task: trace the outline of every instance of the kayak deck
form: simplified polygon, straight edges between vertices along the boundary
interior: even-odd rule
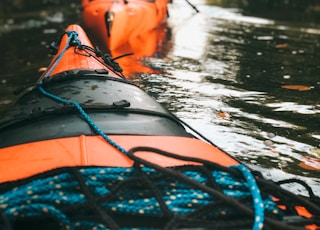
[[[125,80],[112,77],[104,73],[98,73],[87,70],[73,72],[69,70],[67,76],[62,75],[57,75],[41,86],[51,93],[71,101],[77,101],[90,117],[100,128],[106,134],[138,135],[189,136],[182,125],[177,121],[175,117],[154,100],[150,96],[134,85]],[[71,104],[65,103],[60,103],[44,95],[36,87],[20,98],[19,102],[10,110],[6,116],[0,119],[0,147],[3,147],[36,141],[72,136],[87,135],[96,135],[92,129],[84,120],[81,114]]]

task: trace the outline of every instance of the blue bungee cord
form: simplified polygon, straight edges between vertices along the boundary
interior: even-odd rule
[[[127,155],[127,151],[119,145],[116,143],[103,132],[94,122],[90,117],[82,108],[77,101],[67,100],[52,94],[46,91],[40,86],[39,88],[40,92],[46,96],[55,100],[62,103],[69,104],[73,105],[79,112],[84,119],[94,131],[110,144],[120,151],[126,155]]]
[[[81,45],[81,42],[78,37],[78,33],[75,31],[66,31],[65,33],[68,37],[68,39],[65,46],[58,56],[57,57],[54,63],[51,67],[49,71],[44,74],[45,75],[40,78],[40,84],[42,84],[43,79],[44,79],[48,78],[53,71],[59,63],[61,59],[65,52],[70,46],[71,41],[74,41],[75,43],[75,45]]]
[[[245,179],[248,184],[248,188],[250,191],[252,195],[253,200],[253,204],[255,212],[255,217],[254,221],[253,230],[259,230],[263,228],[264,216],[264,206],[262,198],[258,187],[254,178],[252,174],[247,167],[242,164],[238,164],[240,165],[235,165],[231,166],[231,168],[235,168],[239,170],[243,175]]]

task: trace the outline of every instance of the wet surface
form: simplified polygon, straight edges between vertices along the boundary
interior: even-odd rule
[[[175,1],[169,8],[169,17],[167,25],[158,30],[158,36],[153,36],[159,44],[153,56],[137,60],[144,54],[122,59],[121,63],[131,79],[178,116],[207,137],[220,147],[252,167],[263,171],[265,175],[276,180],[293,176],[302,177],[320,193],[320,156],[319,152],[320,144],[320,61],[320,25],[313,21],[299,22],[292,20],[266,18],[249,15],[238,8],[228,8],[209,4],[202,1],[195,3],[201,13],[195,13],[192,8],[183,1]],[[33,83],[40,77],[39,68],[47,66],[50,60],[46,46],[56,40],[66,26],[71,23],[81,24],[80,7],[76,0],[58,4],[54,1],[42,1],[39,5],[27,6],[21,10],[14,6],[10,9],[1,8],[3,13],[0,30],[1,51],[0,88],[0,111],[6,109],[15,99],[11,92],[23,85]],[[133,60],[136,65],[133,67],[129,65]]]

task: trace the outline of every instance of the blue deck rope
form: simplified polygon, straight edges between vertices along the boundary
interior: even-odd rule
[[[53,71],[59,63],[65,52],[70,46],[70,43],[73,41],[76,45],[80,45],[81,43],[81,42],[78,38],[78,33],[75,31],[68,31],[64,32],[68,35],[68,39],[63,49],[57,57],[54,63],[48,72],[41,78],[41,82],[40,83],[44,80],[42,79],[48,78]]]
[[[103,132],[95,123],[90,117],[82,108],[79,104],[79,103],[75,101],[69,100],[64,99],[48,92],[40,86],[39,88],[40,92],[46,96],[55,100],[61,103],[70,104],[74,106],[79,112],[84,119],[88,124],[94,131],[95,133],[99,135],[110,144],[120,151],[126,155],[127,155],[127,150],[126,150],[116,143]]]

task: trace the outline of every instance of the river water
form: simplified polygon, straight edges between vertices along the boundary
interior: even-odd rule
[[[123,66],[128,77],[180,118],[185,121],[217,145],[238,159],[255,169],[261,170],[266,177],[278,180],[290,177],[298,177],[308,182],[314,189],[316,194],[320,195],[320,89],[320,25],[309,21],[303,22],[270,19],[245,15],[240,8],[222,7],[199,0],[193,2],[201,12],[197,13],[184,1],[175,1],[169,5],[169,17],[167,23],[157,30],[156,36],[145,36],[145,38],[155,38],[156,49],[151,56],[142,58],[143,54],[130,57],[119,61]],[[71,23],[82,24],[80,6],[76,0],[62,3],[58,1],[37,1],[23,5],[1,6],[2,14],[0,32],[1,67],[0,72],[0,112],[8,108],[15,100],[12,92],[23,85],[35,82],[40,77],[39,68],[47,66],[50,60],[46,47],[52,41],[56,40],[67,25]],[[294,186],[295,192],[301,192],[301,188]],[[136,63],[129,67],[128,63]],[[90,35],[94,41],[94,35]],[[146,40],[152,43],[151,39]]]

